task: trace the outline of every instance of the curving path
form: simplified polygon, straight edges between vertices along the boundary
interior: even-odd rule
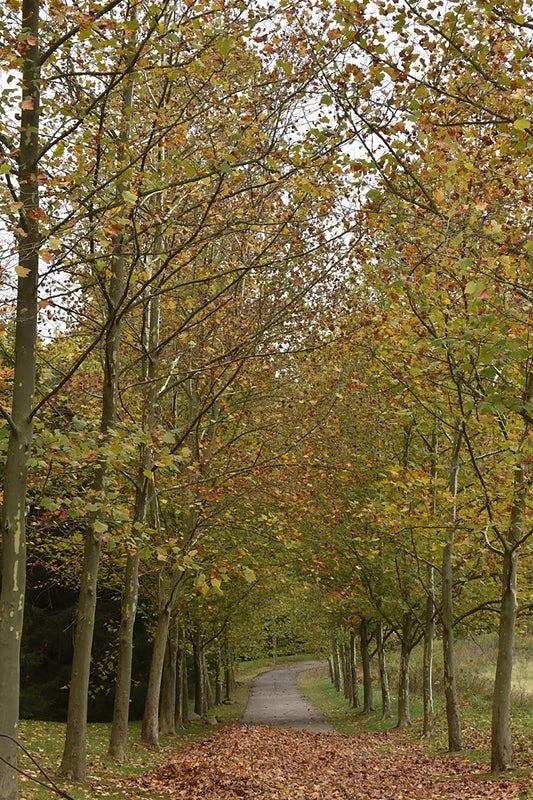
[[[257,725],[264,724],[276,727],[321,732],[333,732],[334,730],[325,720],[321,712],[312,705],[302,692],[297,683],[297,677],[300,672],[324,665],[319,662],[304,662],[299,664],[281,667],[261,674],[252,681],[251,691],[242,722],[247,725]]]

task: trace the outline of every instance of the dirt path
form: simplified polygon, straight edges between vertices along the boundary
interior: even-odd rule
[[[255,725],[264,724],[276,727],[319,732],[333,732],[333,728],[326,722],[321,712],[311,705],[298,686],[297,677],[300,672],[324,665],[318,662],[302,662],[304,663],[281,667],[262,674],[255,678],[252,684],[249,700],[242,721],[246,725]]]

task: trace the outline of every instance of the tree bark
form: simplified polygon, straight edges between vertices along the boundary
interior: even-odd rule
[[[155,748],[159,747],[159,709],[162,675],[170,622],[171,610],[167,602],[161,608],[154,640],[142,725],[141,736],[141,742],[147,746]]]
[[[207,712],[207,705],[205,681],[205,673],[203,659],[203,648],[201,640],[201,635],[199,631],[195,630],[192,638],[195,688],[195,697],[194,710],[196,714],[202,717],[206,716]]]
[[[517,607],[517,599],[516,595],[517,583],[518,555],[517,548],[522,538],[523,522],[526,510],[527,488],[524,479],[524,471],[522,465],[515,467],[514,484],[514,494],[509,531],[508,542],[504,553],[502,567],[502,588],[499,626],[497,663],[494,687],[492,713],[491,767],[492,771],[503,771],[513,768],[514,762],[511,729],[511,696],[514,641]]]
[[[355,631],[350,631],[350,640],[349,644],[350,650],[350,678],[352,690],[352,696],[351,703],[353,708],[359,708],[361,704],[360,700],[358,679],[357,674],[357,652]]]
[[[353,688],[351,680],[350,653],[350,648],[347,641],[343,640],[341,644],[341,658],[342,678],[343,692],[344,698],[351,703],[353,700]]]
[[[183,631],[182,641],[181,662],[181,723],[184,724],[188,723],[189,719],[189,702],[188,679],[187,654],[185,640],[185,636]]]
[[[138,597],[139,550],[141,546],[141,538],[139,534],[144,527],[151,500],[152,480],[146,476],[152,471],[152,448],[143,442],[140,447],[136,497],[132,526],[132,538],[135,548],[132,552],[128,549],[122,601],[113,720],[110,735],[109,754],[121,762],[127,758],[127,746],[133,648],[133,639]],[[147,305],[144,329],[146,333],[143,339],[143,379],[146,384],[146,390],[143,408],[143,431],[149,435],[155,424],[158,385],[157,380],[159,364],[158,352],[160,320],[160,299],[159,292],[155,291]],[[155,239],[155,252],[159,254],[162,244],[159,227]]]
[[[121,762],[125,761],[127,757],[127,747],[132,665],[133,647],[133,634],[136,614],[138,595],[138,578],[139,556],[137,551],[127,557],[119,632],[117,669],[113,716],[108,754]]]
[[[368,714],[375,710],[373,695],[369,646],[368,619],[362,618],[359,629],[361,648],[361,659],[363,671],[363,713]]]
[[[205,648],[202,648],[202,660],[203,680],[205,691],[206,709],[209,710],[214,707],[214,702],[212,689],[208,666],[207,657],[206,658]]]
[[[170,625],[165,656],[162,681],[159,726],[160,735],[174,736],[176,734],[175,723],[176,713],[177,679],[178,637],[179,633],[177,623]]]
[[[400,663],[398,690],[398,717],[397,728],[403,728],[411,725],[409,694],[409,671],[410,657],[412,646],[411,638],[412,628],[411,612],[405,612],[403,616],[401,644]]]
[[[78,607],[64,749],[60,771],[63,776],[78,782],[86,782],[86,751],[88,695],[97,593],[97,583],[102,537],[102,528],[105,524],[105,499],[109,457],[101,454],[93,485],[95,497],[102,499],[102,511],[95,513],[86,532]],[[107,322],[109,326],[104,345],[104,375],[100,432],[104,446],[117,418],[118,387],[121,332],[120,306],[123,301],[126,283],[125,273],[124,236],[120,234],[113,239]],[[133,78],[129,75],[124,86],[122,101],[122,113],[118,162],[123,161],[130,136],[130,121],[133,92]],[[126,185],[124,181],[118,181],[116,197],[121,202]]]
[[[460,450],[462,438],[462,424],[458,421],[455,426],[450,475],[450,490],[453,506],[451,523],[447,541],[442,555],[442,589],[441,612],[443,652],[443,670],[448,732],[448,752],[456,752],[462,750],[462,736],[456,685],[455,653],[453,627],[454,623],[453,614],[453,566],[452,562],[456,519],[456,508],[460,459]]]
[[[339,662],[338,649],[338,643],[336,639],[333,642],[333,646],[331,658],[333,673],[333,684],[337,692],[340,692],[341,688],[341,679]]]
[[[224,684],[223,680],[222,659],[220,645],[217,641],[216,659],[215,664],[215,680],[216,694],[215,703],[217,706],[222,704],[223,700],[223,692]]]
[[[422,733],[423,737],[430,737],[434,731],[434,714],[433,691],[433,657],[435,605],[434,570],[432,566],[428,564],[427,571],[427,594],[425,612],[424,645],[423,668],[423,702],[424,712],[423,731]]]
[[[382,719],[390,719],[392,715],[391,710],[391,703],[386,656],[384,645],[383,636],[383,624],[380,620],[377,625],[377,630],[376,634],[377,642],[377,649],[380,679],[382,706]]]
[[[34,40],[24,55],[22,83],[24,104],[21,113],[20,142],[18,163],[19,197],[21,204],[20,219],[17,302],[14,349],[14,372],[11,414],[3,413],[11,425],[5,469],[2,515],[2,579],[0,601],[0,732],[17,739],[18,732],[20,669],[20,645],[23,625],[26,572],[26,501],[28,461],[33,443],[33,425],[32,412],[35,388],[37,323],[37,291],[40,237],[38,221],[39,195],[38,179],[40,73],[38,37],[39,33],[39,0],[22,0],[21,41]],[[0,761],[0,796],[5,800],[16,800],[18,793],[17,752],[15,744],[6,738],[0,738],[0,754],[9,764]]]
[[[226,641],[225,654],[224,686],[225,701],[230,702],[234,687],[235,682],[234,677],[233,656],[232,651],[227,642]]]

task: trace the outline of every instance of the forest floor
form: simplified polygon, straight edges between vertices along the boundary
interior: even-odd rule
[[[94,723],[89,726],[89,781],[84,785],[60,786],[75,800],[238,800],[296,800],[304,798],[327,800],[475,800],[486,797],[495,800],[525,800],[533,797],[533,781],[531,771],[531,705],[525,703],[516,707],[514,740],[517,769],[503,775],[489,773],[490,726],[484,713],[479,719],[466,705],[463,729],[466,750],[453,756],[444,753],[445,739],[441,720],[432,741],[419,739],[419,725],[400,731],[394,728],[394,719],[382,721],[379,712],[366,716],[355,710],[332,688],[324,669],[306,670],[302,664],[281,664],[272,672],[272,665],[250,664],[241,673],[233,704],[216,707],[213,711],[223,727],[190,724],[175,737],[164,737],[160,750],[148,750],[138,743],[139,723],[132,723],[129,761],[120,766],[106,755],[109,735],[108,723]],[[22,724],[21,739],[48,772],[53,776],[62,751],[64,724],[28,721]],[[28,779],[22,779],[21,800],[48,800],[55,795]],[[319,706],[337,733],[333,733],[314,706]],[[417,723],[420,711],[415,700],[412,704]]]
[[[316,798],[323,800],[431,800],[439,798],[450,800],[476,800],[481,797],[502,800],[530,797],[531,784],[507,780],[486,774],[486,765],[473,763],[447,755],[426,756],[420,743],[408,742],[398,733],[371,733],[355,735],[304,731],[263,726],[234,725],[184,749],[166,764],[122,785],[131,800],[160,797],[191,800],[289,800]]]
[[[391,731],[349,735],[336,733],[300,689],[297,682],[299,674],[319,664],[303,663],[282,666],[254,678],[242,724],[233,725],[198,743],[191,744],[167,763],[125,784],[129,798],[165,797],[190,800],[292,800],[312,798],[323,800],[429,800],[440,798],[451,800],[476,800],[482,798],[509,800],[528,797],[533,787],[525,774],[522,781],[513,776],[513,781],[487,774],[487,765],[444,754],[427,755],[422,742],[407,739],[403,731]]]

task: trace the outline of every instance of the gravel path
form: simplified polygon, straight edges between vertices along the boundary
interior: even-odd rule
[[[314,707],[303,694],[297,683],[297,677],[300,672],[325,665],[319,662],[304,662],[275,669],[257,676],[253,681],[247,706],[242,721],[245,725],[255,725],[264,724],[276,727],[319,732],[333,732],[333,728],[326,722],[321,712]]]

